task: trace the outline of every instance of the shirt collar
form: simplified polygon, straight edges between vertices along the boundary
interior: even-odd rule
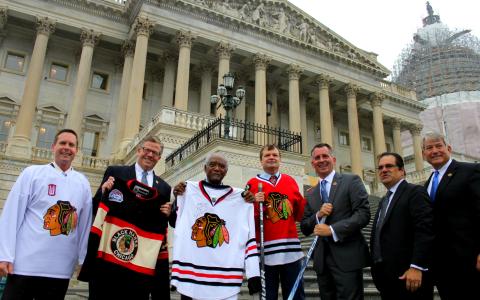
[[[142,170],[144,169],[137,163],[135,163],[135,169],[137,173],[142,174],[144,174],[142,173],[146,170]],[[151,175],[152,173],[153,175],[153,169],[151,170],[145,172],[147,172],[147,176]]]
[[[280,175],[280,173],[278,170],[275,174],[271,174],[264,172],[263,172],[260,174],[259,175],[262,179],[269,180],[272,175],[275,175],[277,178],[278,179]]]
[[[327,183],[331,184],[333,181],[333,179],[335,175],[335,170],[332,170],[332,172],[324,178],[322,179],[323,178],[319,178],[319,182],[323,181],[321,180],[326,180],[327,182]]]
[[[443,176],[448,168],[452,162],[452,158],[450,158],[445,165],[444,165],[439,169],[435,171],[438,171],[440,176]]]
[[[51,166],[55,168],[57,170],[65,175],[69,175],[67,174],[71,171],[73,171],[73,167],[71,166],[65,171],[62,170],[55,162],[54,160],[51,164]]]
[[[406,179],[402,178],[401,180],[397,182],[394,186],[389,189],[386,189],[390,191],[391,191],[392,195],[395,194],[396,190],[397,190],[399,185]]]

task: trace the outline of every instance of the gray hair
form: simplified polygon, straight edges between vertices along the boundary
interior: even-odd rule
[[[425,147],[425,142],[428,140],[440,140],[446,145],[444,146],[448,146],[449,144],[446,138],[443,134],[436,132],[432,132],[434,131],[430,132],[425,133],[425,134],[422,139],[422,149],[426,148]]]
[[[224,155],[220,152],[210,152],[206,155],[205,160],[205,166],[209,166],[208,165],[213,156],[219,157],[223,159],[225,161],[226,165],[226,169],[228,170],[228,162]]]

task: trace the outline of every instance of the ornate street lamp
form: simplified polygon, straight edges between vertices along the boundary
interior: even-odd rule
[[[245,90],[240,85],[235,92],[235,97],[232,93],[234,85],[234,75],[230,73],[226,73],[223,77],[223,84],[220,84],[217,89],[217,95],[211,95],[211,103],[215,104],[219,103],[217,109],[223,106],[226,112],[225,120],[224,135],[225,139],[229,137],[230,126],[231,120],[231,111],[237,107],[241,102],[245,95]]]

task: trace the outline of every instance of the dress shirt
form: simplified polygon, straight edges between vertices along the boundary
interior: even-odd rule
[[[136,180],[140,182],[142,181],[142,175],[144,171],[138,163],[135,163]],[[154,176],[153,170],[149,170],[148,172],[147,170],[147,178],[148,184],[151,188],[153,186],[153,182]]]
[[[437,171],[439,172],[438,179],[438,184],[440,184],[441,180],[446,172],[446,171],[450,165],[452,161],[452,159],[448,159],[450,160],[443,166],[439,169],[435,171]],[[429,196],[431,194],[431,190],[433,181],[433,176],[431,181],[430,179],[430,181],[428,187],[428,192]],[[438,191],[438,185],[437,187],[437,193]]]

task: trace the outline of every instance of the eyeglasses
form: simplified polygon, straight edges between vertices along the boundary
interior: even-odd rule
[[[158,152],[145,147],[140,148],[143,149],[141,150],[147,154],[151,154],[156,157],[159,157],[160,155],[160,153]]]
[[[391,169],[395,167],[397,167],[397,165],[389,164],[385,164],[387,165],[379,165],[377,168],[378,171],[380,171],[384,169],[390,170]]]

